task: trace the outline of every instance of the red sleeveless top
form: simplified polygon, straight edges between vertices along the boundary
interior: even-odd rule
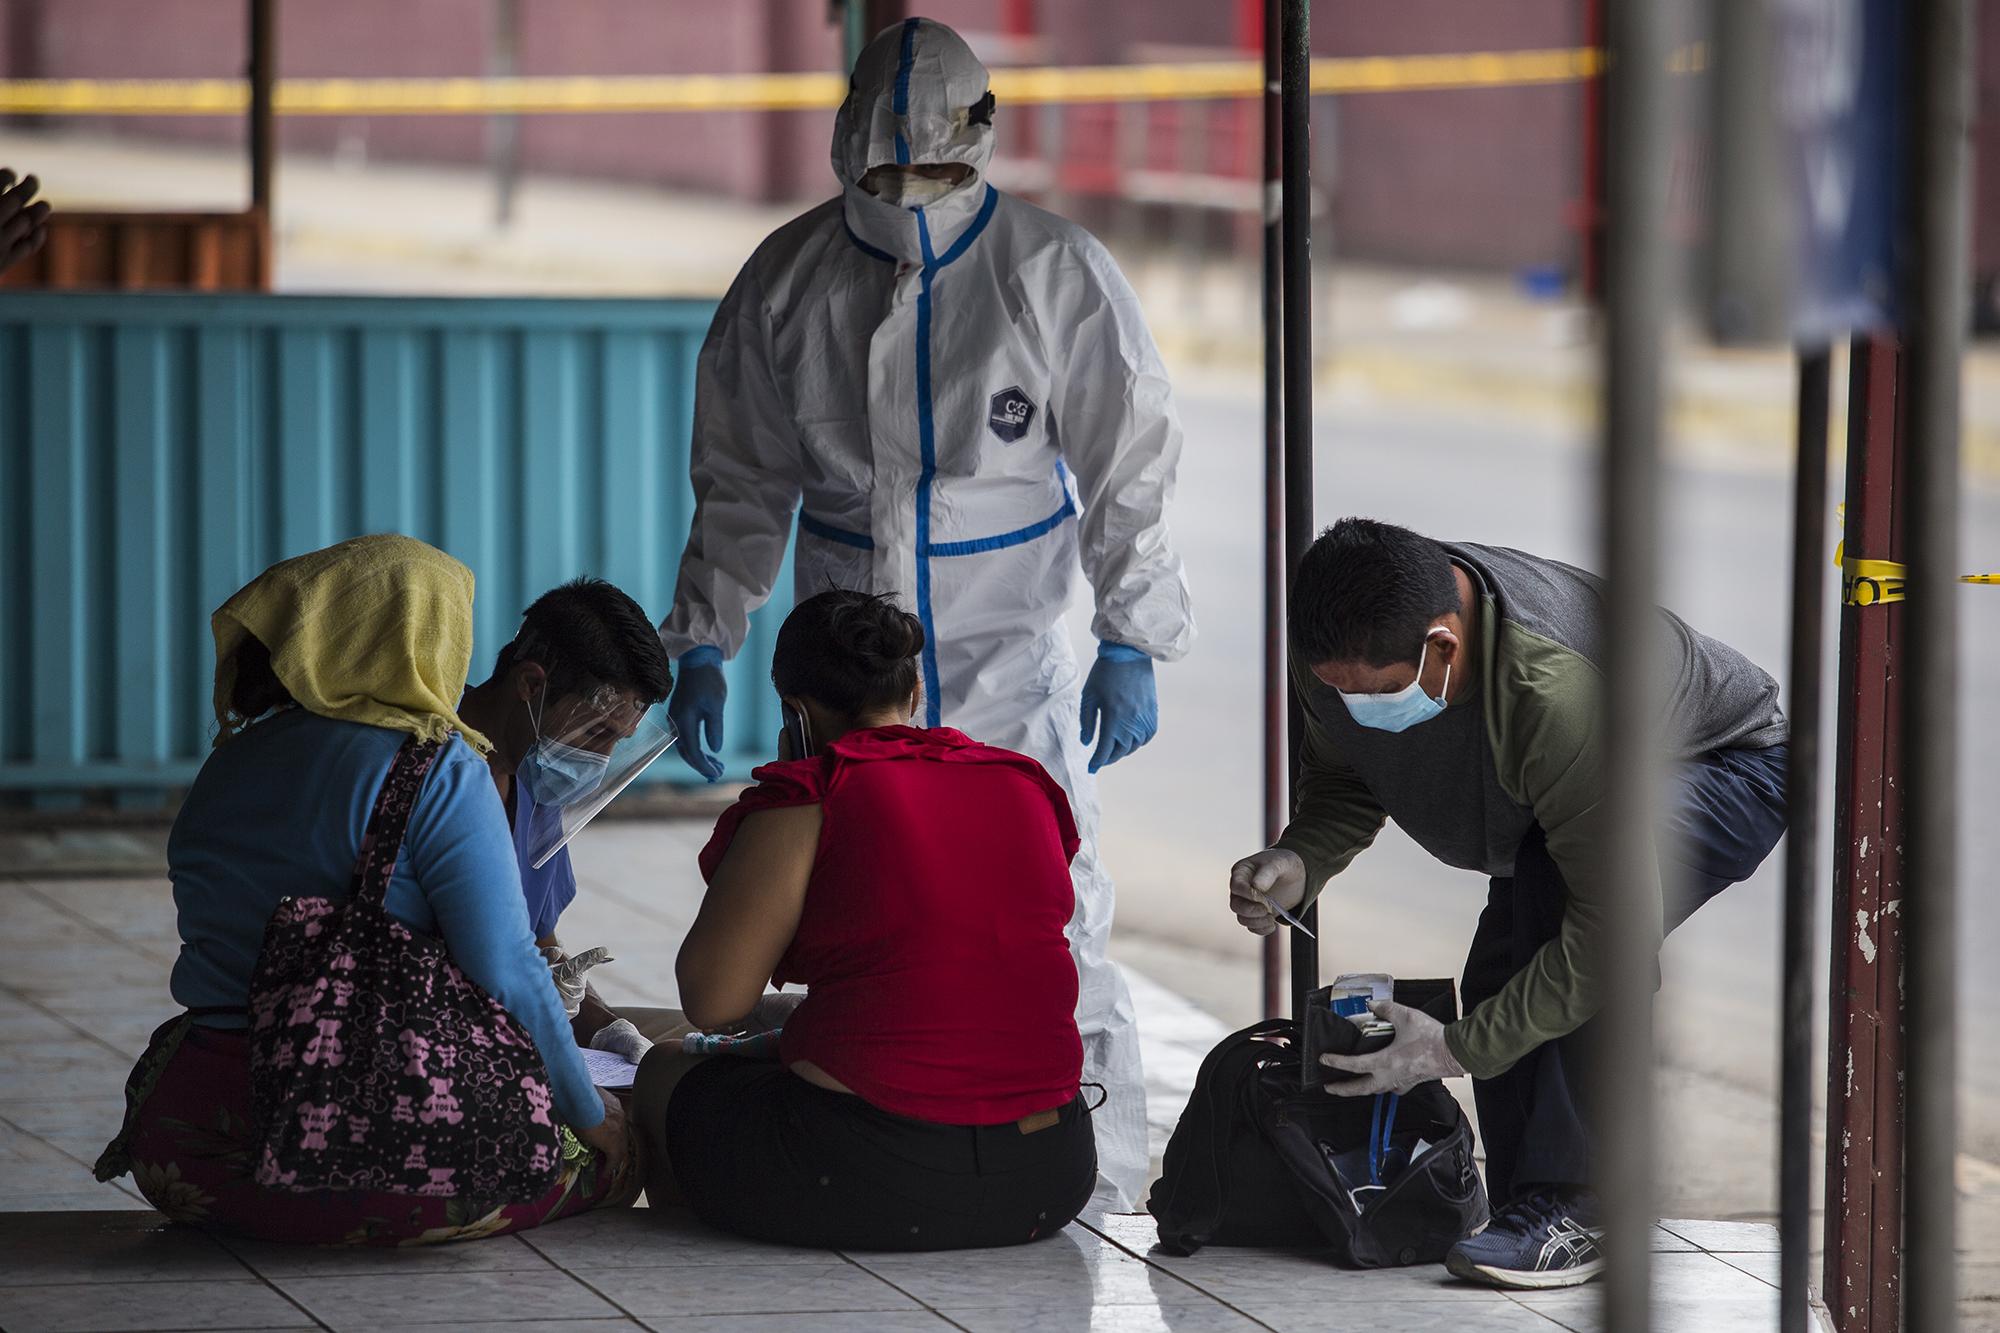
[[[757,784],[721,817],[699,863],[710,880],[744,817],[763,809],[821,804],[823,828],[799,926],[773,980],[806,984],[809,995],[787,1022],[780,1044],[783,1062],[809,1061],[882,1110],[939,1124],[1002,1124],[1070,1102],[1078,1091],[1083,1051],[1074,1018],[1079,982],[1064,933],[1075,900],[1068,865],[1079,844],[1065,792],[1031,757],[973,742],[954,730],[896,726],[849,733],[811,759],[766,765],[753,772]]]

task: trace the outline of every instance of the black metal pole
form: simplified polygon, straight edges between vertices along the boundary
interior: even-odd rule
[[[1967,318],[1967,162],[1972,21],[1970,0],[1928,0],[1908,6],[1905,159],[1914,174],[1903,193],[1907,279],[1908,456],[1901,523],[1907,539],[1907,665],[1901,681],[1905,748],[1905,855],[1906,1103],[1904,1327],[1914,1333],[1941,1333],[1957,1325],[1956,1187],[1957,765],[1957,654],[1958,496],[1960,381]]]
[[[1289,696],[1283,597],[1289,572],[1285,538],[1285,442],[1283,432],[1283,276],[1281,225],[1282,174],[1280,0],[1264,0],[1262,125],[1263,139],[1262,317],[1263,332],[1265,492],[1264,593],[1264,747],[1263,812],[1265,845],[1274,844],[1288,821],[1286,702]],[[1275,932],[1261,941],[1261,980],[1263,1013],[1272,1018],[1284,1012],[1284,962],[1281,935]]]
[[[1285,544],[1287,578],[1313,539],[1311,217],[1309,0],[1283,0],[1281,20],[1282,216],[1283,405]],[[1292,1007],[1295,1018],[1303,1015],[1306,997],[1318,982],[1317,942],[1300,931],[1292,931]],[[1303,718],[1296,692],[1288,690],[1288,737],[1294,777],[1303,737]],[[1308,908],[1300,917],[1316,934],[1317,908]]]
[[[276,49],[274,0],[249,0],[247,14],[249,57],[248,77],[250,92],[248,123],[252,208],[268,211],[272,201],[274,138],[274,85],[276,74]]]
[[[1822,656],[1824,634],[1830,378],[1830,349],[1819,346],[1800,349],[1798,361],[1797,453],[1794,498],[1789,681],[1789,749],[1786,798],[1788,815],[1781,956],[1783,1008],[1780,1043],[1781,1105],[1779,1156],[1781,1333],[1807,1333],[1809,1317],[1808,1294],[1811,1239],[1810,1193],[1813,1169],[1811,1052],[1814,983],[1812,945],[1819,874],[1820,739],[1823,687]]]
[[[1607,202],[1602,386],[1602,546],[1608,590],[1603,745],[1609,844],[1603,851],[1610,884],[1636,885],[1657,879],[1653,840],[1658,784],[1656,633],[1666,327],[1671,315],[1670,257],[1665,226],[1671,123],[1667,77],[1672,9],[1653,0],[1610,0],[1607,9]],[[1606,1230],[1605,1328],[1611,1333],[1642,1333],[1649,1328],[1655,1092],[1651,1009],[1660,919],[1649,911],[1609,913],[1598,1056],[1600,1122],[1611,1129],[1597,1145]]]

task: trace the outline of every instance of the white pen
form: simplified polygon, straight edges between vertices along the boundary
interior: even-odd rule
[[[1267,898],[1266,903],[1273,913],[1295,929],[1300,931],[1316,941],[1316,934],[1294,915]]]

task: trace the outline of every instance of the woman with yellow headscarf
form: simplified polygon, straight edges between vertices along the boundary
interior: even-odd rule
[[[473,574],[433,546],[400,535],[367,536],[278,563],[215,612],[217,745],[192,785],[168,842],[182,948],[172,975],[172,995],[187,1011],[161,1028],[129,1082],[127,1125],[98,1166],[102,1179],[131,1170],[148,1201],[172,1218],[298,1243],[408,1243],[455,1239],[523,1228],[604,1204],[630,1203],[639,1185],[626,1125],[614,1099],[594,1088],[529,927],[507,820],[482,753],[487,743],[456,717],[472,651]],[[300,898],[347,902],[370,822],[391,771],[406,772],[406,742],[414,737],[439,747],[405,805],[409,820],[382,904],[407,929],[440,941],[455,967],[526,1029],[547,1072],[547,1103],[561,1124],[562,1170],[545,1198],[476,1200],[354,1189],[299,1193],[257,1182],[259,1132],[252,1124],[247,1004],[272,913]],[[458,1122],[426,1112],[416,1146],[416,1112],[376,1126],[308,1106],[342,1144],[393,1143],[399,1170]],[[432,1055],[461,1083],[478,1081],[485,1052],[473,1045]]]

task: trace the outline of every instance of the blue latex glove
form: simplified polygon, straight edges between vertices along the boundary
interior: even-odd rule
[[[1158,724],[1158,707],[1152,660],[1145,653],[1122,644],[1106,642],[1099,644],[1097,658],[1087,678],[1081,698],[1081,741],[1088,746],[1096,734],[1096,747],[1087,768],[1093,773],[1141,748],[1156,735]]]
[[[687,764],[710,783],[719,779],[724,768],[719,758],[704,751],[702,740],[705,736],[707,748],[719,752],[723,742],[724,705],[727,689],[720,650],[709,645],[690,650],[678,660],[679,677],[668,704],[668,714],[677,734],[676,749]]]

